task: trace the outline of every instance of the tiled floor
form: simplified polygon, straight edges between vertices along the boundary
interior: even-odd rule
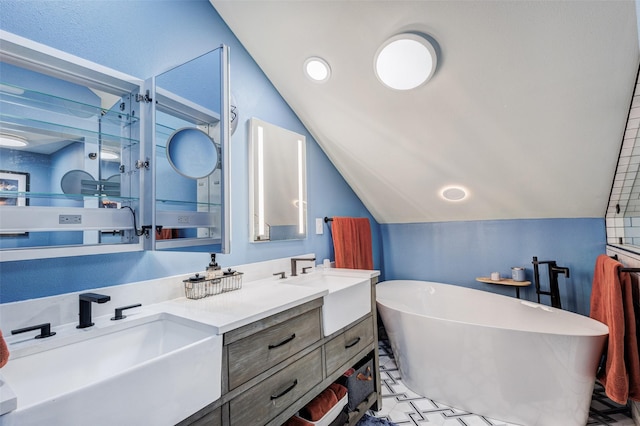
[[[382,391],[382,409],[376,412],[370,410],[369,415],[386,419],[400,426],[500,426],[519,426],[459,410],[420,396],[414,393],[403,384],[390,347],[386,341],[381,341],[379,346],[380,350],[380,368]],[[612,408],[620,408],[620,406],[607,399],[601,387],[596,385],[588,423],[587,426],[601,426],[605,425],[626,426],[635,426],[628,410],[624,413],[612,414],[605,414],[604,410]]]

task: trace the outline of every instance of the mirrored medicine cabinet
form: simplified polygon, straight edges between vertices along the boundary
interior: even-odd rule
[[[250,188],[250,221],[250,238],[252,242],[260,242],[305,239],[307,234],[306,153],[306,138],[302,135],[255,118],[250,118],[249,152]]]
[[[115,71],[9,33],[1,31],[0,40],[0,261],[131,251],[171,249],[190,250],[200,246],[211,252],[229,251],[228,215],[229,78],[228,47],[221,46],[181,66],[145,81]]]

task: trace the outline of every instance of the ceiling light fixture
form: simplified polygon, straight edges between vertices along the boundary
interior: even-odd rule
[[[440,193],[443,199],[454,202],[464,200],[468,196],[467,190],[461,187],[457,186],[449,186],[442,189]]]
[[[326,61],[321,58],[317,57],[309,57],[304,63],[304,71],[308,78],[315,82],[322,83],[328,81],[331,75],[331,69],[329,65]]]
[[[23,95],[24,93],[24,89],[17,87],[1,83],[0,84],[0,92],[16,95]]]
[[[14,148],[19,147],[23,147],[28,145],[26,138],[20,136],[7,134],[0,134],[0,146],[5,147],[10,147]]]
[[[116,153],[111,151],[103,150],[100,153],[100,159],[103,160],[115,160],[119,158],[119,155]]]
[[[386,86],[397,90],[408,90],[416,88],[427,82],[434,74],[437,64],[436,50],[429,37],[416,33],[403,33],[388,39],[377,51],[374,65],[376,77]]]

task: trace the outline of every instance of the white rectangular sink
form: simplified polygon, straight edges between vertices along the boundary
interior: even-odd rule
[[[25,347],[23,343],[8,344],[11,354],[9,361],[0,373],[17,398],[17,409],[0,417],[0,426],[23,426],[48,424],[81,425],[173,425],[219,398],[221,393],[222,336],[218,335],[215,327],[165,313],[116,321],[112,326],[58,334]]]
[[[317,272],[290,278],[285,284],[310,286],[327,290],[328,294],[323,297],[323,335],[328,336],[371,312],[371,293],[370,278],[333,274],[326,272],[320,273]]]

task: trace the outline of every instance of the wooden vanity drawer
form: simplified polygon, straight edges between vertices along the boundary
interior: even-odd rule
[[[317,341],[321,338],[321,330],[320,309],[314,309],[303,314],[232,343],[228,347],[229,371],[229,389],[231,390]]]
[[[236,398],[230,401],[230,422],[232,426],[240,426],[263,425],[280,413],[322,381],[322,364],[321,347],[312,352],[256,385]]]
[[[373,341],[373,316],[369,317],[347,330],[343,333],[334,338],[326,344],[326,360],[327,374],[331,374],[348,360],[362,350]]]

